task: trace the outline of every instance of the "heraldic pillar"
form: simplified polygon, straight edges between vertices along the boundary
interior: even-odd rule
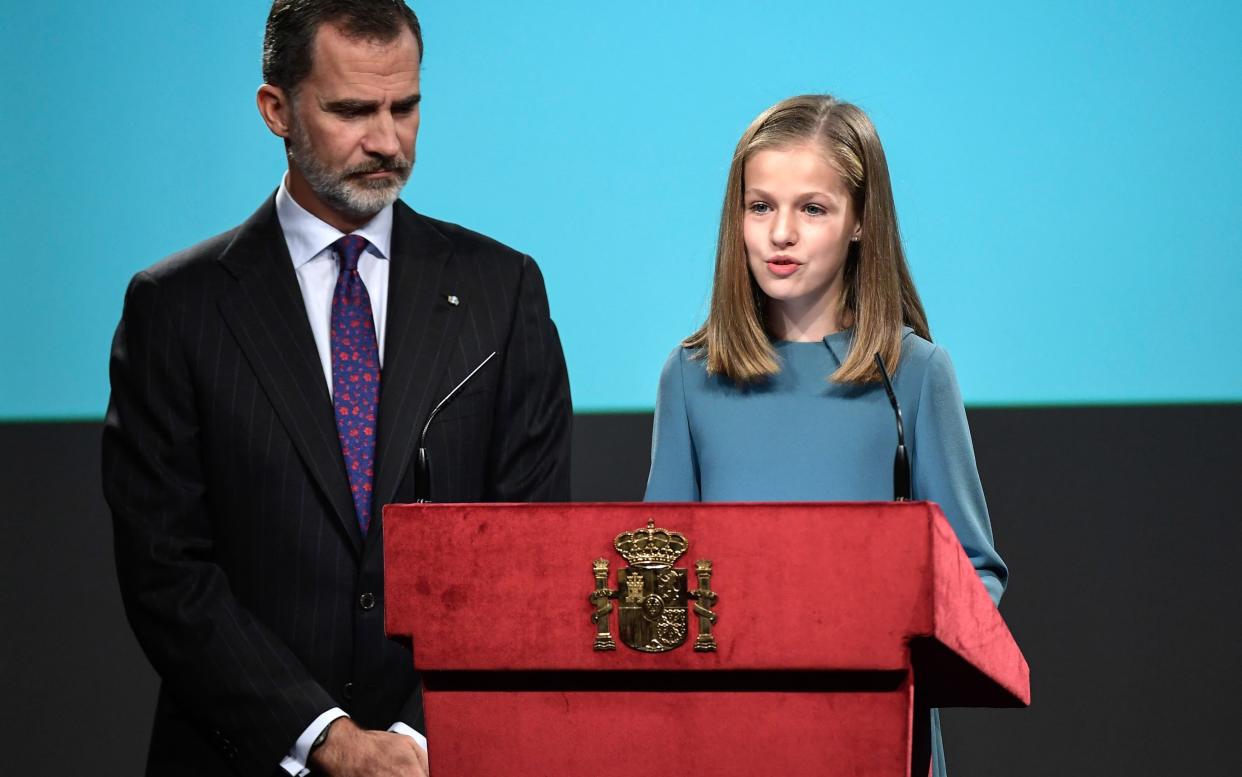
[[[692,775],[923,775],[927,773],[927,707],[976,706],[1014,707],[1029,704],[1029,669],[938,507],[929,502],[827,504],[696,504],[390,505],[384,508],[385,622],[389,635],[411,639],[424,684],[424,711],[436,777],[498,774],[631,776],[642,771]]]

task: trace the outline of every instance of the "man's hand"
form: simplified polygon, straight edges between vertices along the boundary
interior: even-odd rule
[[[388,732],[363,730],[348,718],[340,718],[333,722],[324,743],[312,752],[308,760],[313,772],[340,777],[426,777],[428,770],[426,752],[407,736]]]

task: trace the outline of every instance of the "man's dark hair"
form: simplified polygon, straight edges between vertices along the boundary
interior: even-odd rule
[[[414,12],[401,0],[274,0],[266,25],[262,64],[264,82],[280,88],[291,95],[311,71],[315,34],[321,25],[329,23],[339,27],[350,38],[388,43],[401,34],[403,23],[414,34],[421,60],[423,46],[420,24]]]

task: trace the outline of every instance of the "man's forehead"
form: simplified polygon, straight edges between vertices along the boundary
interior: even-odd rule
[[[363,88],[399,91],[418,91],[420,58],[417,43],[411,31],[403,26],[400,34],[388,41],[350,36],[334,25],[326,24],[317,29],[311,70],[307,79],[326,91],[356,88]]]

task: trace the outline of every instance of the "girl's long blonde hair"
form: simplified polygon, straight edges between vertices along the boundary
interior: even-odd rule
[[[788,98],[765,110],[749,126],[738,143],[729,170],[721,218],[710,310],[705,324],[682,343],[705,357],[708,374],[720,374],[745,385],[779,373],[780,367],[765,324],[765,296],[749,271],[742,231],[744,174],[746,162],[760,150],[788,148],[810,142],[820,149],[839,172],[850,191],[861,230],[860,241],[851,242],[844,269],[845,290],[840,301],[841,320],[854,327],[852,346],[846,359],[829,378],[838,383],[866,383],[881,380],[873,355],[880,352],[890,372],[896,369],[900,357],[902,324],[908,325],[919,335],[930,340],[926,317],[904,257],[885,156],[876,129],[861,109],[827,95],[805,95]]]

